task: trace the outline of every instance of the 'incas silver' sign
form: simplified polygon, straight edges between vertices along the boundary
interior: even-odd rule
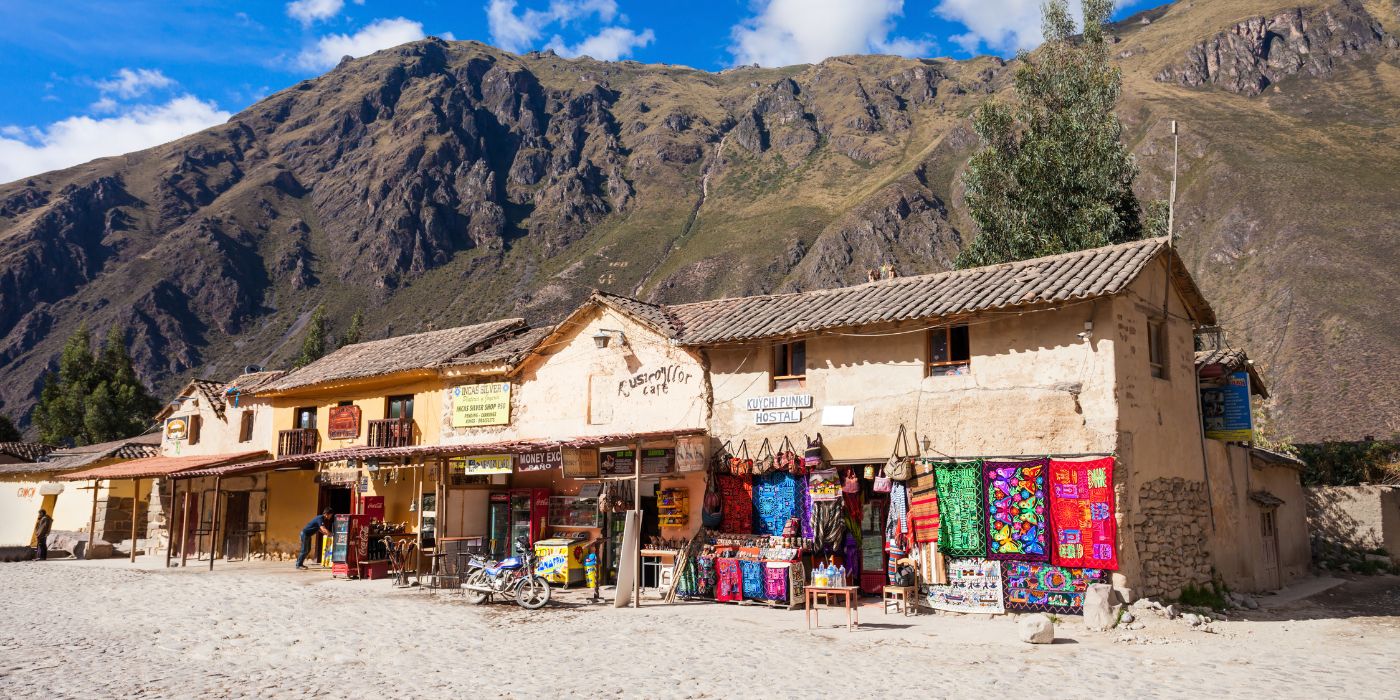
[[[746,400],[746,410],[755,411],[755,425],[765,425],[787,423],[796,423],[802,421],[802,408],[811,408],[813,404],[812,395],[772,395],[751,398]]]

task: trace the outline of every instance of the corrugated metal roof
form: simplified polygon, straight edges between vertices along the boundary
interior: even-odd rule
[[[269,456],[266,451],[251,451],[239,453],[180,457],[159,456],[122,462],[70,473],[57,477],[62,480],[126,479],[146,478],[168,476],[181,471],[248,461]]]

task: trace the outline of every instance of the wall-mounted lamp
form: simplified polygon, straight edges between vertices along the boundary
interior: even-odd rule
[[[626,339],[624,334],[621,330],[609,329],[602,329],[600,328],[592,337],[598,350],[607,348],[612,337],[610,334],[616,334],[620,346],[626,346]]]
[[[1093,325],[1093,321],[1085,321],[1083,331],[1077,334],[1080,339],[1086,341],[1092,337]]]

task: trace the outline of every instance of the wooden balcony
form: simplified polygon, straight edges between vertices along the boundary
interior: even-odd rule
[[[385,419],[368,421],[368,446],[373,447],[403,447],[416,445],[418,436],[414,422],[410,419]]]
[[[294,429],[280,431],[278,435],[278,446],[277,457],[305,455],[314,453],[319,450],[319,432],[315,429]]]

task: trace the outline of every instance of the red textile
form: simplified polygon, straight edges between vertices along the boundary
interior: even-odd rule
[[[922,543],[929,542],[937,542],[939,538],[939,524],[940,518],[936,488],[931,484],[923,490],[910,493],[909,509],[908,515],[914,541]]]
[[[732,601],[739,601],[743,599],[742,588],[742,575],[739,559],[727,557],[718,557],[714,560],[717,579],[716,592],[716,600],[721,602]]]
[[[752,478],[748,476],[721,475],[718,477],[722,501],[722,518],[721,531],[727,533],[751,533],[753,528],[753,515],[754,507]]]
[[[1052,561],[1056,566],[1113,570],[1118,569],[1116,528],[1113,481],[1114,457],[1086,461],[1068,461],[1052,460],[1049,467],[1048,489],[1049,499]]]

